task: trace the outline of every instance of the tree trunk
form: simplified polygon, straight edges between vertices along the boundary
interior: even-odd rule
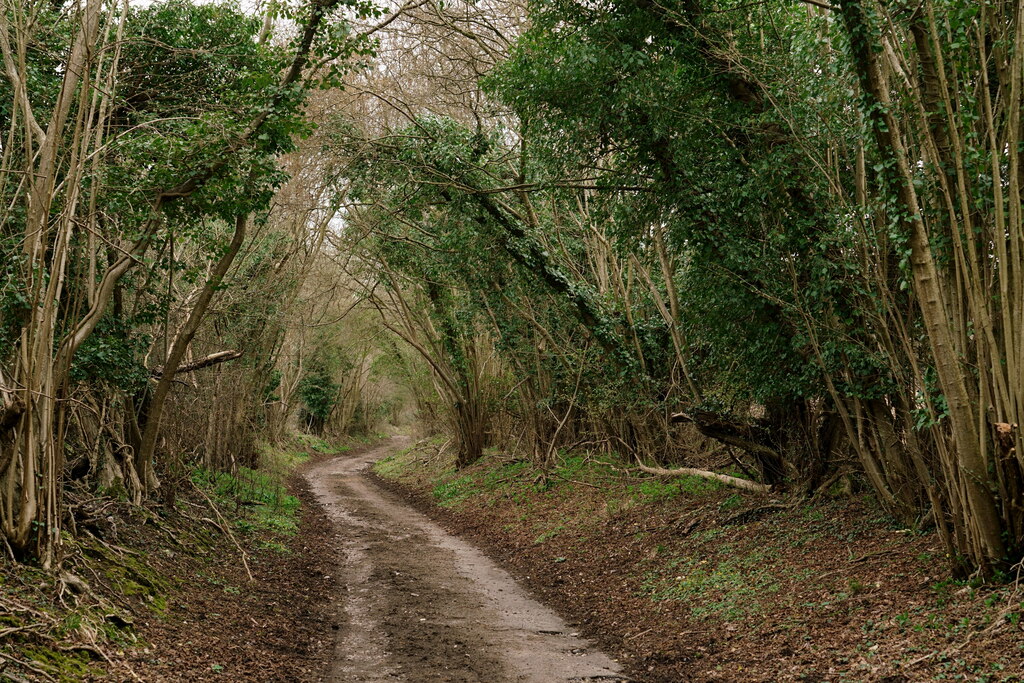
[[[239,214],[236,218],[233,236],[225,252],[218,261],[202,289],[183,326],[178,330],[149,403],[147,419],[142,432],[140,448],[135,457],[136,468],[142,477],[148,492],[158,485],[154,472],[153,459],[162,416],[163,407],[180,364],[205,315],[218,287],[233,263],[245,239],[248,216]]]
[[[892,113],[892,105],[877,57],[877,47],[870,42],[873,32],[864,9],[864,0],[841,0],[839,4],[846,32],[850,42],[854,66],[863,91],[863,110],[874,134],[876,144],[886,163],[882,176],[903,212],[902,219],[908,228],[914,288],[923,317],[940,384],[947,403],[954,442],[956,464],[962,476],[968,510],[980,548],[980,555],[974,559],[987,574],[1007,561],[1000,516],[990,485],[986,454],[987,439],[980,435],[977,399],[969,392],[966,377],[968,369],[961,364],[954,342],[951,321],[946,307],[941,281],[914,186],[911,165],[903,140],[900,123]]]

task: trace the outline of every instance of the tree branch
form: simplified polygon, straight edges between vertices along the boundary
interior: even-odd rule
[[[237,359],[243,355],[242,351],[232,350],[226,350],[210,354],[202,358],[180,366],[175,370],[174,375],[178,374],[191,372],[217,364]],[[159,379],[163,377],[164,373],[164,368],[160,368],[150,372],[151,377]]]
[[[645,472],[659,476],[692,476],[719,482],[737,488],[762,493],[772,492],[772,487],[745,479],[694,468],[687,468],[667,469],[655,467],[649,467],[638,462],[639,468]]]

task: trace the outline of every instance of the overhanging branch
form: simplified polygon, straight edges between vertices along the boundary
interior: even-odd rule
[[[178,374],[190,372],[239,358],[244,354],[240,351],[234,350],[226,350],[213,353],[192,362],[178,366],[174,374]],[[156,379],[163,377],[165,369],[161,368],[151,371],[150,376]]]

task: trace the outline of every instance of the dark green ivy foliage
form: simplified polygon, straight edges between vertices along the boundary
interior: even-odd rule
[[[634,391],[638,381],[645,383],[636,361],[622,341],[622,317],[606,308],[591,283],[577,280],[541,241],[552,211],[569,208],[575,201],[571,191],[551,191],[552,205],[538,207],[541,225],[531,227],[515,209],[487,193],[496,184],[513,184],[516,178],[507,169],[500,130],[486,134],[470,131],[447,119],[424,116],[402,134],[399,145],[385,154],[353,138],[352,130],[344,130],[337,143],[360,151],[351,172],[355,179],[351,197],[356,201],[372,197],[383,205],[402,206],[400,221],[377,215],[373,240],[363,242],[403,278],[398,282],[384,281],[386,287],[404,287],[409,281],[424,283],[425,297],[447,361],[461,384],[468,381],[467,345],[477,331],[490,330],[499,349],[521,377],[550,376],[558,391],[544,399],[551,401],[572,393],[577,382],[583,398],[611,405],[649,401],[643,392]],[[522,306],[529,306],[550,337],[561,343],[554,349],[522,315]],[[596,363],[598,356],[587,351],[589,337],[598,339],[612,363]],[[567,249],[583,252],[577,236],[564,235]],[[584,363],[594,363],[594,371],[577,380],[577,370]],[[539,346],[541,366],[533,362]],[[410,232],[410,222],[421,228]]]
[[[752,404],[766,407],[770,446],[800,461],[811,431],[832,429],[818,419],[837,399],[876,400],[897,393],[916,395],[901,369],[905,350],[878,342],[889,315],[913,309],[906,286],[905,236],[893,225],[866,237],[855,203],[855,161],[864,135],[855,105],[856,82],[835,50],[846,40],[831,16],[790,2],[608,0],[594,3],[545,0],[530,4],[530,26],[515,42],[507,59],[481,81],[487,95],[513,112],[516,130],[468,128],[451,120],[427,116],[375,147],[342,125],[339,143],[356,157],[354,198],[392,208],[378,216],[377,254],[410,279],[446,289],[447,322],[436,319],[438,329],[459,330],[451,339],[482,327],[494,332],[501,353],[519,379],[546,376],[542,409],[575,401],[599,421],[614,412],[656,415],[695,408],[746,419]],[[624,264],[638,258],[653,275],[662,300],[669,296],[653,244],[655,231],[663,237],[679,306],[677,329],[667,322],[641,279],[627,301],[603,291],[588,271],[588,225],[596,225]],[[671,337],[681,333],[696,392],[689,391],[678,375]],[[922,333],[915,315],[903,323],[912,338]],[[459,348],[446,343],[450,357],[459,363]]]
[[[332,380],[333,374],[325,364],[318,364],[304,375],[298,387],[299,395],[303,402],[302,413],[302,419],[308,429],[315,434],[319,434],[323,431],[325,424],[334,408],[338,397],[339,385]]]
[[[848,75],[840,70],[829,80],[807,77],[815,70],[837,70],[835,63],[819,58],[833,31],[829,19],[819,19],[820,36],[809,35],[805,10],[787,2],[756,3],[623,0],[584,4],[554,0],[531,4],[532,28],[517,42],[510,59],[485,81],[491,93],[512,106],[524,122],[529,158],[538,175],[590,171],[606,189],[603,216],[624,251],[641,249],[650,224],[664,225],[670,249],[682,262],[675,275],[697,374],[711,408],[727,409],[732,401],[789,401],[821,397],[824,371],[844,376],[844,392],[861,397],[884,394],[893,387],[884,361],[857,340],[869,334],[874,295],[858,284],[861,265],[850,251],[854,226],[842,207],[831,205],[828,178],[808,162],[808,156],[824,158],[824,144],[854,145],[860,130],[850,124]],[[808,323],[813,323],[822,355],[811,354]],[[845,194],[853,196],[853,168],[847,168]],[[653,347],[663,343],[663,336],[652,336]]]

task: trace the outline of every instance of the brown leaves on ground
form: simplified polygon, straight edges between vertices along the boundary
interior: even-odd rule
[[[302,502],[299,532],[280,544],[253,550],[249,561],[256,581],[250,583],[237,551],[225,537],[216,556],[197,557],[177,552],[164,569],[179,586],[170,596],[164,616],[150,614],[136,622],[142,645],[124,649],[122,659],[115,662],[108,676],[116,680],[175,681],[322,681],[324,667],[333,654],[334,632],[337,626],[335,607],[337,559],[331,524],[312,497],[301,478],[293,477],[290,487]]]
[[[951,581],[937,536],[898,528],[866,498],[837,498],[811,506],[720,490],[680,491],[673,495],[644,495],[643,478],[605,477],[596,488],[553,477],[555,485],[541,492],[529,473],[501,480],[494,472],[502,462],[492,458],[460,474],[464,487],[477,489],[445,510],[430,493],[447,476],[438,470],[402,478],[403,485],[385,482],[457,532],[467,535],[506,565],[546,602],[559,608],[609,653],[618,657],[637,680],[653,683],[688,681],[882,681],[957,680],[1020,681],[1024,675],[1024,590],[1013,585],[987,586]]]

